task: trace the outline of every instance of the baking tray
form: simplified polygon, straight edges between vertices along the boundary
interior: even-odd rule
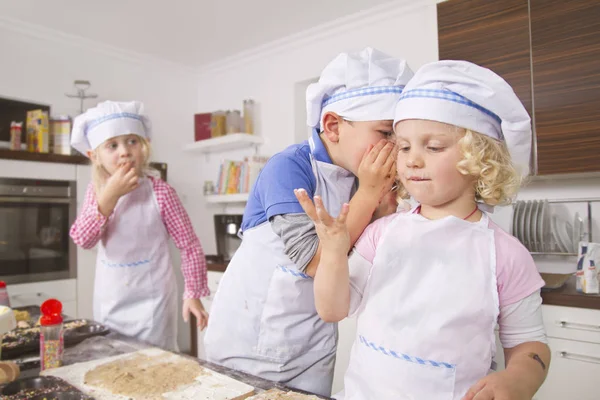
[[[98,336],[102,336],[106,335],[111,332],[107,327],[101,324],[91,321],[83,319],[68,321],[65,323],[81,321],[85,321],[88,323],[85,325],[77,328],[69,329],[64,332],[64,338],[65,346],[73,346],[89,338]]]
[[[15,330],[23,333],[17,338],[13,339],[5,337],[2,342],[2,351],[1,355],[3,360],[17,358],[25,354],[30,353],[39,352],[39,329],[29,328],[30,329]],[[73,323],[86,322],[86,325],[71,329],[65,329],[64,334],[64,345],[67,347],[73,346],[89,338],[108,334],[111,331],[103,325],[90,320],[80,319],[65,321],[65,325]]]
[[[48,376],[40,376],[20,379],[0,387],[0,394],[2,399],[9,400],[36,399],[44,399],[48,400],[52,399],[69,400],[88,400],[93,399],[65,381],[59,378]]]
[[[12,307],[13,310],[20,311],[26,311],[30,314],[30,318],[27,322],[33,327],[38,321],[41,315],[41,311],[39,306],[25,306],[23,307]]]
[[[46,394],[42,394],[29,398],[29,400],[93,400],[93,398],[86,395],[80,392],[50,392]]]

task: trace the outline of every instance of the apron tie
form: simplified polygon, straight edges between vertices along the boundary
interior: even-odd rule
[[[476,205],[473,211],[468,215],[464,218],[462,219],[465,220],[466,220],[476,213],[478,209],[478,206]],[[419,205],[417,209],[416,208],[415,213],[420,214],[421,210],[421,205]]]

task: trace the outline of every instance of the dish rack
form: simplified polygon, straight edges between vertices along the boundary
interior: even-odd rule
[[[579,241],[592,241],[592,203],[600,202],[600,198],[586,198],[582,199],[551,199],[518,201],[513,204],[513,212],[511,228],[511,233],[534,255],[578,256]],[[577,212],[568,212],[565,203],[576,203],[583,204],[585,209],[585,215],[581,215]]]

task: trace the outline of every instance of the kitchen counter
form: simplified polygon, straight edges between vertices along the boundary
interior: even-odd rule
[[[63,359],[64,365],[68,365],[124,354],[130,353],[152,347],[142,342],[112,331],[109,335],[90,338],[73,347],[65,348]],[[275,388],[286,390],[285,386],[238,371],[234,370],[183,354],[180,354],[184,357],[199,361],[200,365],[222,374],[243,382],[256,388],[258,393],[264,390]],[[20,363],[22,370],[21,377],[39,376],[39,357],[36,361],[32,360],[28,364]]]
[[[80,155],[64,155],[49,153],[36,153],[25,151],[16,151],[0,148],[0,159],[4,159],[26,161],[48,162],[70,164],[88,164],[89,162],[87,157]]]
[[[575,276],[572,276],[565,285],[560,288],[552,290],[543,290],[541,294],[543,304],[548,305],[583,308],[600,310],[600,295],[578,293],[576,290],[576,283]]]
[[[542,298],[543,304],[548,305],[583,308],[600,310],[600,295],[586,294],[578,293],[576,290],[575,276],[572,276],[563,287],[557,289],[547,290],[542,290],[541,294]],[[207,271],[225,272],[227,264],[216,262],[207,262]]]
[[[221,263],[207,262],[206,266],[208,271],[221,272],[225,272],[226,268],[227,268],[227,264]]]

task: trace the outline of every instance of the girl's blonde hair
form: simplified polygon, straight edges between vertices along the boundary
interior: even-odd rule
[[[109,175],[101,164],[98,158],[97,150],[92,150],[92,155],[90,159],[92,167],[92,180],[97,192],[105,185],[106,181],[110,175]],[[160,172],[150,166],[151,146],[148,140],[136,134],[137,139],[139,140],[142,147],[143,161],[141,167],[142,176],[151,176],[156,178],[160,178]]]
[[[522,183],[522,178],[513,165],[508,149],[503,141],[496,140],[486,135],[474,131],[457,128],[463,134],[457,143],[463,155],[463,159],[457,163],[457,169],[461,174],[476,177],[475,187],[476,199],[492,206],[510,204]],[[408,198],[409,194],[403,186],[399,185],[398,193],[400,198]]]

